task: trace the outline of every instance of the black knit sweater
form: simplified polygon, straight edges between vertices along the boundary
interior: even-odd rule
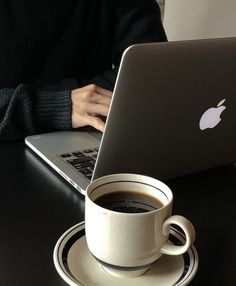
[[[145,42],[165,41],[166,37],[160,19],[160,10],[155,0],[53,0],[2,0],[0,4],[0,140],[20,139],[30,134],[55,130],[71,130],[71,90],[88,84],[94,83],[108,89],[112,90],[114,85],[119,64],[123,52],[130,44]]]

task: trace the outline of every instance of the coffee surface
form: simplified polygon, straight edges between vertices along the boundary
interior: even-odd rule
[[[159,208],[163,207],[163,203],[159,201],[156,197],[151,196],[144,193],[133,192],[129,191],[117,191],[112,193],[104,194],[97,198],[94,202],[98,205],[107,209],[118,212],[127,213],[140,213],[147,212],[159,209]]]

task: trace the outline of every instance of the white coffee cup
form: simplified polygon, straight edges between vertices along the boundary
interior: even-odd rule
[[[98,178],[89,184],[87,188],[85,203],[85,228],[87,244],[89,249],[92,254],[101,264],[106,271],[114,275],[122,275],[130,277],[136,277],[145,273],[163,254],[174,255],[180,255],[187,251],[195,239],[195,231],[191,222],[184,217],[175,215],[171,217],[173,199],[173,195],[169,187],[162,182],[156,179],[147,176],[134,174],[114,174]],[[129,213],[108,209],[107,206],[99,204],[95,201],[101,200],[101,196],[110,194],[110,202],[124,191],[129,193],[137,198],[147,196],[152,198],[161,202],[162,206],[157,209],[154,207],[147,211],[138,213]],[[178,225],[183,231],[187,240],[183,246],[176,246],[170,243],[168,239],[171,224]]]

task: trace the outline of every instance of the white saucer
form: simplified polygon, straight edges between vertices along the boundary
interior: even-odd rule
[[[54,264],[59,274],[65,282],[72,286],[121,286],[145,286],[143,285],[154,286],[160,285],[163,286],[181,286],[189,284],[197,272],[198,264],[198,255],[194,246],[191,247],[188,252],[183,255],[173,256],[163,255],[157,262],[145,275],[135,278],[116,277],[105,272],[97,261],[90,253],[87,247],[85,236],[85,224],[83,222],[74,226],[68,230],[60,237],[55,246],[53,256]],[[171,232],[169,240],[175,244],[182,244],[184,241],[183,235],[177,230],[171,227]]]

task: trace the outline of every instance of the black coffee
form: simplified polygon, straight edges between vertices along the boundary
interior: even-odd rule
[[[111,193],[105,194],[96,199],[95,202],[98,205],[107,209],[119,212],[126,213],[140,213],[152,211],[161,208],[163,205],[158,199],[149,195],[142,193],[126,191],[119,191]]]

